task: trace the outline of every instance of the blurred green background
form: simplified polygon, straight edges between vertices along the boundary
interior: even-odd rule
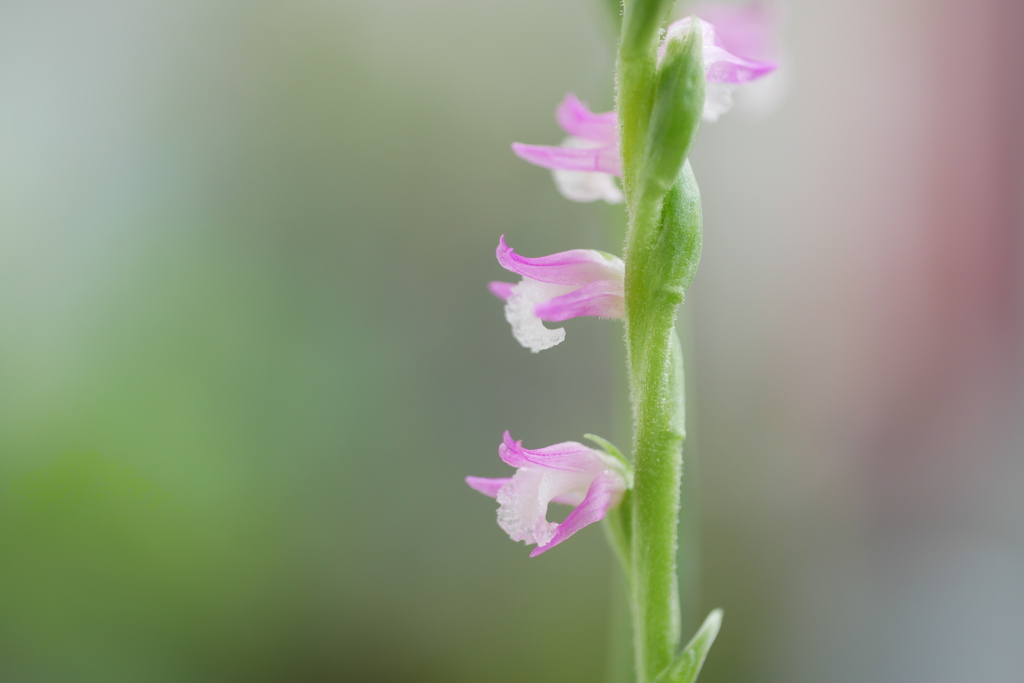
[[[527,256],[586,246],[617,252],[621,208],[567,203],[554,191],[549,175],[514,158],[509,142],[557,143],[553,107],[569,89],[601,110],[612,105],[612,25],[598,0],[330,2],[322,0],[6,0],[0,4],[0,681],[18,683],[265,681],[600,681],[619,656],[608,648],[616,569],[597,527],[536,560],[496,528],[493,503],[465,487],[464,475],[504,476],[495,451],[504,428],[536,447],[596,432],[624,444],[619,327],[601,320],[571,321],[565,344],[534,357],[516,345],[485,283],[503,276],[492,255],[500,234]],[[702,681],[1018,681],[1024,666],[1024,524],[1019,341],[1021,177],[1020,12],[1013,2],[960,3],[806,2],[790,2],[783,36],[791,89],[778,111],[761,121],[737,115],[703,130],[692,160],[705,195],[705,260],[688,305],[692,437],[686,490],[700,546],[701,593],[687,597],[696,612],[724,606],[727,620]],[[983,46],[967,56],[949,53],[954,38]]]

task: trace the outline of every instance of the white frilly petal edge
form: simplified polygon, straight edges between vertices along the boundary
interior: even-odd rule
[[[496,499],[499,504],[497,519],[499,526],[515,541],[545,546],[552,540],[559,526],[558,522],[547,522],[546,517],[547,506],[556,496],[565,499],[572,493],[575,502],[581,501],[596,474],[589,472],[573,472],[541,467],[524,467],[518,469],[511,481],[499,490]]]
[[[709,82],[706,85],[704,106],[702,113],[703,120],[709,122],[715,122],[723,115],[732,109],[734,102],[735,84]]]
[[[505,317],[511,326],[514,338],[524,347],[535,353],[560,344],[565,339],[565,328],[550,329],[545,327],[535,312],[535,307],[539,303],[567,293],[576,289],[571,286],[550,284],[524,277],[522,281],[512,287],[511,294],[505,305]]]
[[[540,465],[519,467],[512,478],[498,490],[496,497],[499,507],[497,515],[498,524],[513,540],[539,545],[531,556],[541,553],[555,539],[561,524],[546,520],[548,503],[555,502],[572,505],[577,508],[561,523],[570,525],[560,533],[564,540],[583,527],[603,517],[608,507],[618,504],[622,495],[630,486],[622,464],[612,457],[598,451],[590,451],[592,458],[588,468],[581,471],[559,469]],[[604,499],[598,509],[581,510],[579,506],[586,504],[593,486],[598,479],[605,490],[604,495],[591,501],[592,505]]]

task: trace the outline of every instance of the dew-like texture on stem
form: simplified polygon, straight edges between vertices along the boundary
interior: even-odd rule
[[[610,508],[618,504],[627,488],[628,476],[625,465],[614,457],[576,442],[566,442],[540,449],[527,449],[506,431],[498,455],[507,464],[518,469],[513,477],[491,479],[467,476],[466,482],[474,489],[496,499],[499,504],[497,516],[499,526],[514,540],[537,546],[530,555],[538,555],[567,539],[584,527],[603,519]],[[552,502],[575,506],[563,523],[547,521],[547,506]]]

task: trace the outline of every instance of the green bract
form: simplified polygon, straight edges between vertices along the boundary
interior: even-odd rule
[[[700,124],[704,101],[706,84],[702,54],[702,39],[699,22],[693,21],[689,31],[681,37],[667,40],[664,56],[658,69],[653,108],[647,134],[645,155],[640,173],[644,200],[658,201],[674,184]]]
[[[722,610],[714,610],[707,618],[697,633],[673,662],[669,668],[663,671],[652,683],[692,683],[696,680],[706,658],[707,654],[717,635],[721,624]]]

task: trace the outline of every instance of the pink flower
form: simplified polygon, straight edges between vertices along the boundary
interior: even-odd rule
[[[612,177],[622,175],[616,112],[593,113],[573,94],[569,92],[556,110],[556,118],[561,128],[569,135],[559,147],[513,143],[512,148],[515,154],[526,161],[552,170],[558,191],[570,200],[584,202],[602,199],[610,203],[623,202],[623,195]],[[775,62],[740,55],[727,48],[715,26],[700,18],[703,40],[703,55],[707,84],[703,115],[705,121],[715,121],[731,107],[735,86],[758,79],[778,68]],[[750,10],[741,16],[734,8],[735,20],[728,23],[731,44],[753,51],[766,43],[771,24],[766,14]],[[691,19],[687,17],[670,25],[659,49],[659,61],[663,57],[668,40],[684,34],[689,30]]]
[[[748,58],[729,50],[716,27],[704,19],[698,19],[701,26],[703,42],[703,53],[707,84],[702,118],[706,121],[713,122],[732,108],[734,91],[737,85],[754,81],[774,71],[778,67],[774,61]],[[748,7],[739,7],[722,14],[730,48],[751,55],[758,54],[765,49],[771,24],[766,15]],[[690,30],[691,18],[687,17],[670,25],[659,49],[659,62],[664,55],[667,41],[684,35]]]
[[[505,300],[505,316],[512,327],[513,335],[520,344],[535,353],[561,343],[565,337],[565,328],[548,329],[541,321],[558,322],[581,316],[620,318],[624,317],[624,262],[615,256],[594,250],[573,250],[537,258],[529,258],[518,255],[506,243],[502,235],[496,253],[499,265],[523,277],[519,283],[491,282],[488,289],[497,297]]]
[[[729,52],[748,59],[774,62],[781,60],[787,63],[786,68],[776,70],[739,91],[735,91],[737,109],[741,109],[748,116],[763,117],[775,110],[784,100],[789,87],[792,70],[782,45],[777,40],[782,19],[777,3],[766,0],[756,0],[748,3],[702,3],[693,7],[693,13],[714,26],[719,44]],[[733,86],[720,84],[714,87],[720,90],[707,98],[730,99]]]
[[[556,110],[556,119],[559,125],[568,135],[558,147],[512,143],[513,151],[524,160],[551,169],[559,192],[568,199],[581,202],[603,200],[609,203],[620,203],[625,200],[613,177],[621,175],[616,112],[593,113],[573,94],[569,92]]]
[[[775,38],[779,21],[778,14],[771,3],[756,1],[747,3],[721,2],[702,3],[693,7],[692,13],[713,26],[717,34],[717,42],[727,51],[745,58],[755,60],[772,60],[776,57]]]
[[[505,431],[498,455],[507,464],[518,469],[511,478],[491,478],[467,477],[466,482],[472,488],[498,501],[498,524],[513,540],[537,545],[530,556],[537,556],[565,540],[584,527],[603,519],[609,509],[617,505],[630,485],[631,476],[627,465],[614,457],[576,442],[566,442],[535,450],[526,449]],[[549,502],[575,506],[562,523],[550,522],[545,518]]]

